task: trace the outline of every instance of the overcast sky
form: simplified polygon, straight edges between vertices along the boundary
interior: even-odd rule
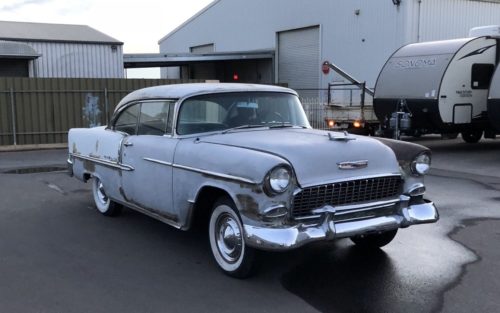
[[[174,29],[207,5],[213,0],[0,0],[0,20],[11,21],[76,24],[88,25],[114,38],[124,42],[124,53],[155,53],[159,51],[158,40]],[[160,74],[156,71],[140,71],[135,73],[129,72],[128,77],[154,77]]]

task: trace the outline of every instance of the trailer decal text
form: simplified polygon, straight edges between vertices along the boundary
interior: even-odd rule
[[[406,59],[397,61],[395,65],[397,67],[395,68],[407,69],[422,68],[433,67],[435,66],[437,62],[436,58],[420,58],[416,59]]]

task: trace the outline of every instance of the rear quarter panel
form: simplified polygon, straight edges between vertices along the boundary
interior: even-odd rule
[[[126,135],[121,133],[108,130],[104,127],[97,127],[88,129],[84,128],[70,129],[68,136],[68,145],[69,153],[73,160],[73,172],[75,177],[85,182],[87,175],[99,177],[105,187],[107,195],[112,198],[119,200],[123,200],[120,192],[121,182],[121,173],[119,169],[111,166],[103,165],[95,161],[100,161],[112,165],[120,165],[121,144]]]

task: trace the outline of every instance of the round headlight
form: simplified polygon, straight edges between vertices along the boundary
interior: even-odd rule
[[[412,172],[417,175],[424,175],[428,173],[430,169],[431,162],[431,158],[429,154],[427,153],[423,153],[419,155],[413,160],[413,161],[411,165]]]
[[[288,187],[290,184],[291,179],[291,175],[290,170],[284,167],[276,167],[269,173],[268,180],[269,186],[272,190],[273,192],[280,193],[284,192]]]

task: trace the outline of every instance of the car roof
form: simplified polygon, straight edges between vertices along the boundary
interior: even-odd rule
[[[269,92],[288,93],[296,95],[298,94],[291,89],[277,86],[253,84],[229,83],[192,83],[188,84],[175,84],[150,87],[137,90],[130,93],[121,100],[115,109],[116,112],[124,105],[133,101],[153,99],[178,99],[203,94],[234,92]]]

